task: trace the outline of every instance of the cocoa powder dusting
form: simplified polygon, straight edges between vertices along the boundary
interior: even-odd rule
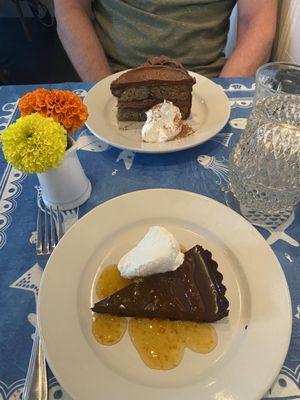
[[[195,133],[194,129],[190,126],[186,124],[183,124],[182,127],[181,131],[177,136],[170,140],[176,140],[184,138],[194,133]]]

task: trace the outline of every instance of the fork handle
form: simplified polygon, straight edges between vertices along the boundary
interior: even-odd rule
[[[37,326],[36,328],[35,335],[26,378],[23,393],[22,400],[47,400],[48,396],[47,378],[46,365],[44,353],[40,341],[39,332]]]

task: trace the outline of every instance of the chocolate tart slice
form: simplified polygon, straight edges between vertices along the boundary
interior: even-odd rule
[[[154,318],[188,321],[203,322],[211,322],[219,320],[228,315],[228,311],[229,303],[225,296],[226,289],[222,282],[223,278],[222,274],[218,271],[218,265],[212,258],[212,253],[204,249],[198,244],[185,253],[185,258],[183,264],[175,271],[152,275],[137,281],[118,291],[112,295],[96,303],[92,309],[95,313],[107,313],[120,316]]]

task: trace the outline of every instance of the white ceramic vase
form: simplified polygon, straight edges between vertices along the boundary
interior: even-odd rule
[[[76,152],[76,144],[74,140],[70,138],[67,139],[71,142],[71,146],[66,150],[64,158],[59,167],[50,169],[44,173],[38,173],[37,176],[41,186],[42,192],[42,197],[44,202],[47,207],[54,207],[58,206],[60,210],[69,210],[78,207],[88,200],[91,194],[91,184],[84,172]]]

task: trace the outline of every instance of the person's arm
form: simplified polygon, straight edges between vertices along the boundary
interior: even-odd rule
[[[270,55],[275,34],[276,28],[277,0],[238,0],[238,15],[237,42],[234,50],[225,64],[220,74],[220,77],[243,77],[254,76],[257,69],[261,65],[268,62]]]
[[[71,61],[77,72],[83,81],[98,81],[111,74],[111,71],[102,47],[94,30],[91,18],[91,0],[54,0],[56,21],[57,21],[57,29],[59,37]]]

